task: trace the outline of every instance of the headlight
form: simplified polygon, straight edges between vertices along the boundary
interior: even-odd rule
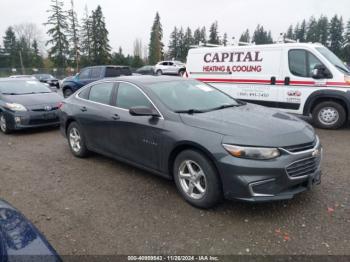
[[[23,105],[15,103],[6,103],[6,108],[7,108],[13,111],[27,111],[27,110]]]
[[[276,148],[269,148],[249,147],[245,147],[233,145],[223,144],[223,147],[233,156],[239,158],[243,158],[261,160],[265,160],[277,158],[279,155],[280,157],[280,151]]]

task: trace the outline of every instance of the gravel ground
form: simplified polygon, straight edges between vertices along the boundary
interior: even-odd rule
[[[327,254],[350,255],[350,172],[348,167],[350,160],[350,127],[336,131],[317,130],[325,149],[322,184],[290,201],[261,204],[252,204],[227,201],[215,209],[206,211],[194,208],[184,202],[178,194],[173,183],[143,171],[99,155],[93,155],[87,159],[76,159],[70,153],[66,142],[57,129],[47,129],[21,132],[7,136],[0,134],[0,198],[5,199],[22,211],[44,234],[61,255],[110,254],[217,254]]]

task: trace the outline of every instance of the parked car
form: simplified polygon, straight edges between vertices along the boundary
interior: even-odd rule
[[[130,68],[126,66],[94,66],[92,67],[83,68],[78,74],[73,77],[66,78],[61,82],[62,87],[62,91],[65,98],[70,96],[79,89],[84,86],[92,82],[105,78],[117,77],[122,76],[128,76],[133,74]]]
[[[215,88],[195,80],[172,77],[135,76],[99,81],[91,84],[64,101],[60,111],[61,131],[67,138],[72,154],[78,157],[86,157],[90,150],[134,165],[170,179],[174,179],[180,193],[188,202],[197,207],[208,208],[214,206],[223,198],[250,201],[267,201],[288,199],[320,182],[320,166],[322,150],[320,142],[313,129],[310,125],[294,116],[260,106],[246,103],[236,100]]]
[[[26,79],[30,78],[35,79],[35,77],[31,75],[12,75],[8,77],[11,78],[26,78]]]
[[[155,67],[154,71],[156,75],[177,75],[181,76],[186,72],[186,68],[185,64],[179,61],[161,61],[155,65]]]
[[[0,129],[3,133],[8,134],[15,130],[45,126],[58,125],[59,123],[59,119],[57,113],[60,104],[63,98],[56,93],[51,91],[46,85],[36,80],[23,78],[15,79],[5,78],[0,80]]]
[[[58,254],[46,239],[31,222],[26,219],[22,214],[8,203],[0,199],[0,261],[50,261],[55,262],[62,261]]]
[[[144,66],[136,70],[136,73],[142,75],[154,75],[155,73],[155,67],[153,66],[147,65],[145,66]]]
[[[49,74],[34,74],[33,76],[39,81],[43,83],[45,83],[49,85],[50,86],[57,87],[55,88],[59,89],[59,80],[51,75]]]
[[[342,127],[350,118],[350,71],[337,56],[321,44],[298,43],[283,44],[217,47],[209,48],[195,48],[190,50],[187,59],[187,76],[210,84],[238,99],[257,104],[272,107],[291,113],[308,116],[312,116],[313,124],[318,127],[328,129],[336,129]]]

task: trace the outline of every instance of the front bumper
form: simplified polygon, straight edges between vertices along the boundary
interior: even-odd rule
[[[51,110],[53,111],[43,112],[36,112],[32,111],[20,112],[4,111],[4,115],[7,121],[7,124],[10,130],[20,130],[30,128],[31,128],[60,125],[59,124],[58,110]]]
[[[224,195],[226,199],[247,201],[252,202],[262,202],[278,200],[285,200],[293,198],[295,195],[310,189],[315,185],[321,184],[321,166],[323,150],[319,142],[314,149],[294,154],[287,152],[283,152],[281,156],[272,160],[263,161],[233,158],[231,155],[227,155],[221,159],[218,168],[222,179]]]

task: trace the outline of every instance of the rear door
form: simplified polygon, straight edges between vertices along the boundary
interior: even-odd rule
[[[150,168],[158,170],[160,165],[160,149],[162,128],[164,123],[163,118],[158,118],[146,116],[131,116],[129,112],[130,107],[139,106],[153,107],[153,105],[147,96],[137,86],[130,83],[120,82],[117,88],[116,97],[114,103],[116,107],[114,113],[118,116],[119,120],[112,123],[109,142],[113,148],[113,153],[129,160]]]
[[[108,135],[111,124],[114,121],[113,116],[113,112],[114,108],[111,106],[112,100],[113,95],[115,90],[114,88],[115,84],[112,82],[103,82],[92,86],[88,89],[84,89],[78,96],[80,101],[78,111],[77,118],[79,123],[82,127],[88,145],[92,148],[99,151],[105,152],[107,147],[109,146],[109,140]]]

